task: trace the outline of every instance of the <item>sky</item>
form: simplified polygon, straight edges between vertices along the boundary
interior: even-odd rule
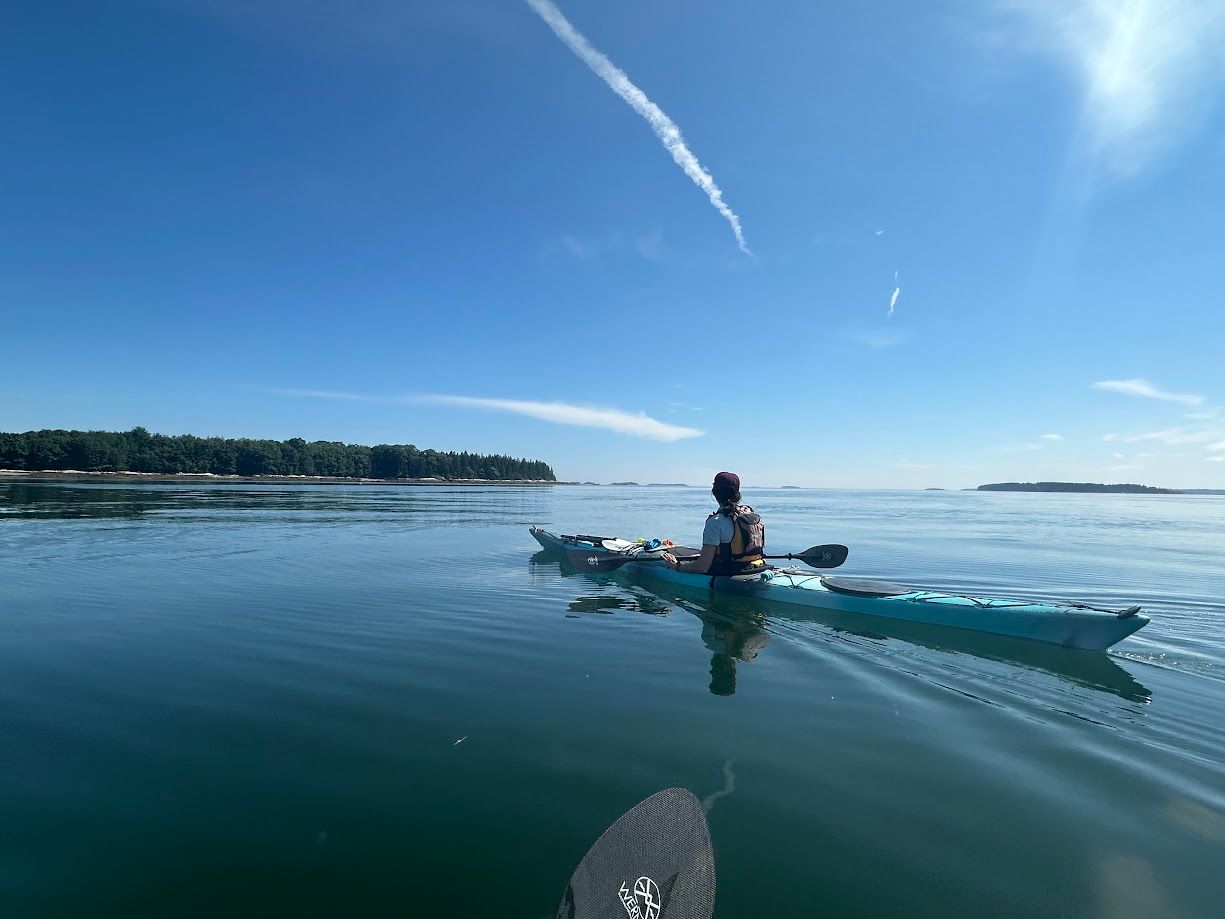
[[[858,3],[541,0],[373,0],[360,4],[218,0],[9,4],[0,38],[0,430],[75,428],[393,443],[544,458],[564,480],[706,483],[717,470],[737,470],[745,484],[883,488],[970,487],[986,482],[1056,480],[1225,488],[1225,105],[1225,6],[1202,0],[981,0]]]

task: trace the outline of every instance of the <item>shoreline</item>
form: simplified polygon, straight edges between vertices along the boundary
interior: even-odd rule
[[[429,486],[459,486],[478,487],[503,486],[552,486],[566,483],[542,480],[503,480],[469,479],[446,480],[437,477],[398,479],[359,478],[295,475],[272,475],[256,476],[222,475],[210,473],[179,473],[109,472],[73,470],[14,470],[0,469],[0,481],[7,479],[26,479],[60,481],[78,481],[180,483],[346,485]]]

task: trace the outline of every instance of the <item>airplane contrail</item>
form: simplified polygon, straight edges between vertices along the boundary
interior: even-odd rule
[[[592,46],[588,40],[575,29],[551,0],[524,0],[553,31],[559,39],[618,95],[646,120],[675,161],[694,183],[705,192],[713,206],[730,224],[740,250],[752,256],[743,235],[739,218],[723,200],[722,192],[711,175],[688,148],[677,125],[604,54]]]

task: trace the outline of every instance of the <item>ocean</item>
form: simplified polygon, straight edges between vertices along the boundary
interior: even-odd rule
[[[745,499],[764,515],[772,552],[837,541],[852,549],[842,573],[982,594],[1143,606],[1152,624],[1103,655],[885,621],[863,624],[731,598],[695,599],[628,575],[585,576],[540,553],[527,527],[697,541],[712,501],[704,488],[294,486],[0,481],[0,915],[6,917],[553,916],[573,867],[606,826],[651,792],[679,784],[707,801],[718,876],[717,917],[1220,916],[1225,880],[1225,497],[746,489]]]

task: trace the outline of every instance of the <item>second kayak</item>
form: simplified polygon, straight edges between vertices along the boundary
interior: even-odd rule
[[[761,573],[723,578],[669,569],[662,559],[663,548],[650,549],[623,539],[601,537],[556,535],[534,525],[529,531],[544,549],[559,552],[589,552],[595,563],[611,554],[632,558],[625,568],[647,577],[700,589],[776,602],[998,634],[1091,651],[1103,651],[1145,626],[1150,620],[1136,607],[1115,611],[1073,603],[1055,604],[997,598],[986,598],[910,587],[873,580],[831,576],[795,568],[772,568]],[[695,550],[673,549],[676,553],[691,553]]]

